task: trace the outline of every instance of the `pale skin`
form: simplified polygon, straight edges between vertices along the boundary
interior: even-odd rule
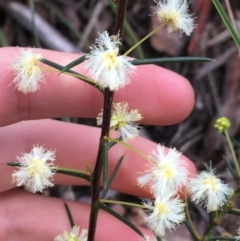
[[[40,83],[41,90],[26,95],[17,91],[12,83],[13,73],[7,68],[20,50],[19,48],[0,48],[0,71],[1,75],[0,88],[1,92],[0,99],[0,142],[1,164],[16,161],[16,157],[31,150],[34,144],[42,145],[46,148],[56,150],[56,165],[63,167],[75,168],[85,170],[87,165],[93,167],[96,159],[98,144],[101,129],[45,119],[52,118],[70,116],[95,118],[102,108],[103,98],[102,94],[94,88],[73,77],[52,73],[44,75],[45,83]],[[71,228],[61,199],[47,197],[29,193],[25,191],[15,189],[15,184],[12,183],[11,174],[15,167],[0,165],[0,240],[11,241],[51,241],[57,235]],[[165,69],[151,65],[138,67],[137,74],[132,77],[130,84],[115,93],[115,102],[128,102],[131,109],[137,108],[143,116],[142,124],[161,125],[169,125],[177,123],[186,118],[192,110],[194,102],[193,90],[187,80],[177,74]],[[124,146],[116,145],[110,152],[109,164],[110,174],[120,156],[124,155],[124,161],[111,188],[121,192],[148,198],[152,198],[149,189],[138,187],[136,179],[139,174],[147,169],[148,161]],[[139,235],[111,216],[104,212],[100,212],[96,236],[96,241],[119,241],[126,240],[137,241],[141,240]],[[75,223],[82,228],[88,228],[89,204],[68,201]],[[44,50],[39,50],[45,58],[58,63],[64,65],[79,57],[78,55]],[[143,138],[139,137],[129,143],[148,155],[156,148],[157,144]],[[73,177],[57,174],[54,178],[54,184],[81,185],[87,185],[86,181]],[[182,156],[190,175],[196,173],[195,167],[189,159]],[[80,65],[74,69],[81,73],[85,74]],[[145,233],[149,234],[148,230],[142,229]]]

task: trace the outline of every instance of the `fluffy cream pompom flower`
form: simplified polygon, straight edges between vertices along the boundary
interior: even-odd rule
[[[179,30],[186,33],[189,36],[195,27],[195,25],[193,19],[191,15],[187,13],[188,8],[188,4],[186,0],[155,0],[153,1],[157,4],[154,8],[155,10],[154,14],[157,14],[159,21],[163,23],[166,22],[166,23],[168,27],[168,32],[171,33],[176,31]]]
[[[15,58],[11,64],[10,68],[14,71],[14,76],[13,82],[16,86],[17,90],[25,94],[33,92],[36,92],[39,88],[39,84],[38,86],[39,80],[40,82],[43,77],[43,75],[41,70],[38,64],[43,58],[42,54],[40,53],[36,53],[36,49],[27,48],[29,49],[21,49],[19,55]]]
[[[86,56],[87,60],[84,63],[84,67],[88,72],[90,78],[94,79],[98,85],[102,88],[108,88],[112,91],[118,90],[119,88],[123,87],[130,82],[129,75],[135,73],[136,67],[129,62],[129,57],[125,56],[118,56],[119,51],[118,47],[121,43],[118,35],[111,38],[106,30],[99,37],[96,41],[96,45],[91,46],[91,52]]]
[[[138,182],[140,186],[144,186],[149,184],[151,190],[154,194],[156,196],[160,194],[164,194],[169,192],[173,193],[179,191],[179,188],[186,184],[187,180],[188,174],[186,167],[181,159],[181,153],[176,150],[175,148],[171,148],[167,151],[162,145],[158,145],[156,150],[153,151],[153,156],[149,158],[151,159],[150,169],[146,171],[146,173],[138,178]]]
[[[54,170],[57,167],[52,164],[55,160],[55,151],[47,150],[40,146],[34,146],[30,153],[26,153],[22,156],[17,158],[20,164],[17,171],[12,174],[13,182],[16,182],[18,187],[24,185],[26,189],[34,193],[39,191],[41,193],[44,188],[53,186],[52,180],[55,173]]]
[[[78,226],[74,226],[70,232],[63,231],[65,232],[61,235],[57,235],[59,236],[55,237],[54,241],[87,241],[87,236],[88,232],[87,229],[82,229],[80,233],[80,227]]]
[[[131,139],[135,138],[138,134],[139,133],[139,129],[138,124],[134,123],[139,121],[143,118],[141,114],[139,113],[137,109],[133,110],[129,110],[129,108],[128,103],[123,103],[119,102],[121,103],[114,103],[113,105],[113,109],[111,119],[110,126],[112,130],[118,130],[122,139],[124,140],[127,139]],[[97,119],[97,125],[102,125],[103,111],[102,111],[98,114]]]
[[[164,236],[165,234],[166,229],[171,230],[176,228],[176,226],[180,225],[185,219],[185,214],[184,210],[185,206],[185,203],[177,197],[172,197],[171,195],[165,194],[165,196],[160,196],[156,198],[155,202],[149,201],[145,203],[143,203],[150,213],[150,215],[144,218],[144,220],[148,226],[152,229],[155,234],[159,236]]]
[[[218,178],[214,175],[214,171],[210,166],[208,171],[203,171],[194,178],[190,179],[188,186],[187,185],[192,200],[202,205],[207,208],[207,212],[210,212],[215,211],[219,209],[227,202],[229,197],[233,194],[233,189],[232,189],[226,184],[225,184]]]

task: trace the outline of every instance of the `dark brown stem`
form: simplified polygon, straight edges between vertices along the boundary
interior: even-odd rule
[[[118,9],[116,18],[116,22],[114,32],[115,35],[117,35],[120,30],[120,34],[122,37],[123,30],[123,26],[125,18],[125,14],[127,5],[127,0],[120,0],[118,4]]]
[[[96,163],[92,177],[92,181],[91,183],[92,187],[91,208],[89,222],[88,241],[94,241],[96,229],[97,220],[98,212],[98,208],[100,188],[100,182],[103,164],[102,151],[103,153],[103,146],[105,141],[105,137],[108,137],[109,135],[111,116],[112,105],[113,103],[114,92],[106,88],[104,91],[104,101],[103,116],[102,127],[99,146],[97,158]],[[126,8],[127,4],[127,0],[119,0],[118,7],[117,17],[115,26],[114,35],[117,35],[120,31],[120,35],[122,35],[123,26]]]

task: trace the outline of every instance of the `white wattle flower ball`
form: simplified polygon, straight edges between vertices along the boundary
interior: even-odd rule
[[[190,35],[194,28],[195,28],[194,19],[193,21],[192,15],[187,13],[188,8],[188,4],[186,0],[155,0],[153,1],[157,4],[154,8],[155,10],[154,14],[156,14],[158,18],[161,23],[165,23],[168,27],[168,32],[171,33],[176,31],[179,30],[186,33],[186,35]]]
[[[84,68],[88,71],[89,77],[93,79],[101,88],[108,88],[112,91],[118,90],[118,89],[123,87],[130,82],[129,76],[135,72],[136,67],[129,62],[130,58],[126,56],[118,56],[119,50],[118,46],[121,45],[120,38],[119,40],[119,35],[112,37],[109,36],[107,31],[104,31],[99,37],[96,41],[96,45],[91,46],[91,52],[85,56],[87,60],[84,63]]]
[[[41,193],[44,188],[53,186],[54,184],[51,182],[55,173],[56,166],[52,165],[55,160],[55,151],[47,150],[40,146],[34,146],[30,153],[24,153],[21,157],[17,157],[19,162],[20,166],[17,171],[12,174],[13,182],[16,182],[18,187],[24,185],[26,189],[34,193],[39,191]]]
[[[228,185],[223,183],[222,180],[221,180],[214,175],[214,169],[213,171],[211,167],[208,167],[208,171],[203,171],[194,178],[191,178],[187,186],[189,192],[192,200],[193,201],[202,205],[207,208],[207,212],[210,212],[218,210],[227,202],[229,198],[233,193],[233,189],[228,186]]]
[[[138,136],[139,130],[139,126],[135,122],[139,121],[143,118],[141,114],[139,113],[137,109],[133,110],[129,110],[129,108],[128,103],[124,103],[118,102],[120,103],[114,103],[113,106],[112,114],[111,118],[110,127],[113,130],[118,130],[122,139],[123,140],[128,139],[132,139]],[[103,112],[102,111],[98,114],[97,119],[97,125],[102,125]]]
[[[14,83],[17,90],[25,94],[33,92],[36,92],[39,88],[39,81],[41,81],[43,77],[43,76],[42,72],[39,66],[39,62],[43,59],[43,57],[41,53],[37,53],[35,49],[27,48],[29,49],[21,49],[20,53],[19,54],[13,61],[10,66],[14,73],[15,78],[14,76],[13,83]]]
[[[176,226],[180,225],[185,219],[185,214],[184,210],[185,206],[185,203],[177,197],[170,196],[172,195],[170,194],[165,194],[165,196],[158,196],[154,202],[150,201],[143,203],[149,214],[148,216],[144,218],[145,223],[147,224],[149,228],[151,228],[156,235],[160,236],[164,236],[166,231],[166,229],[170,231],[176,228]]]
[[[180,188],[187,184],[188,172],[186,168],[186,165],[181,158],[181,153],[176,150],[175,148],[171,148],[168,150],[162,146],[158,145],[156,150],[153,151],[153,156],[150,157],[151,162],[149,165],[150,169],[146,171],[146,174],[142,174],[138,179],[138,185],[143,186],[149,184],[151,190],[154,194],[156,196],[160,194],[178,192]]]
[[[61,235],[59,235],[53,239],[55,240],[53,241],[87,241],[88,230],[86,229],[82,229],[80,232],[80,227],[78,226],[74,226],[70,232],[63,231],[65,232]]]

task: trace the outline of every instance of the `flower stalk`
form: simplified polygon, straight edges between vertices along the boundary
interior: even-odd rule
[[[145,206],[141,204],[139,204],[127,202],[114,200],[100,199],[101,204],[102,203],[117,204],[123,205],[131,207],[135,207],[143,209],[144,207],[145,209]]]
[[[190,225],[186,225],[188,229],[189,229],[189,231],[192,235],[192,236],[196,241],[201,240],[201,238],[198,233],[193,224],[189,209],[188,199],[188,195],[186,187],[184,190],[184,199],[186,204],[185,209],[186,215],[186,219],[189,224]],[[186,224],[186,220],[185,223]]]
[[[109,142],[113,142],[118,143],[124,146],[125,146],[136,153],[140,156],[141,156],[147,160],[151,163],[153,164],[156,162],[147,155],[142,152],[138,149],[133,146],[128,144],[128,143],[115,139],[109,137],[107,139]]]
[[[139,41],[137,43],[124,53],[125,56],[129,55],[129,53],[130,53],[141,44],[155,33],[160,29],[166,25],[167,23],[167,21],[161,24],[157,27],[154,29],[148,34]]]
[[[228,141],[228,145],[230,149],[232,155],[236,168],[238,176],[239,178],[240,172],[239,164],[235,153],[235,152],[233,148],[232,142],[231,141],[227,130],[225,130],[223,131],[226,137],[227,143]]]

